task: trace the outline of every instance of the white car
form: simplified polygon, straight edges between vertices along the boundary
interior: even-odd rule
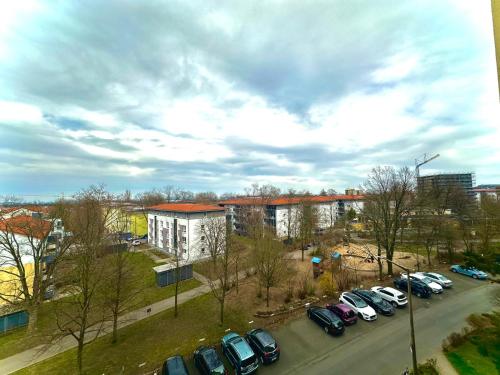
[[[346,304],[356,312],[361,319],[368,321],[373,321],[377,319],[377,315],[374,309],[367,304],[364,300],[357,296],[352,293],[345,292],[341,294],[339,299],[342,303]]]
[[[443,287],[446,288],[450,288],[453,286],[453,282],[451,280],[440,274],[432,272],[421,272],[424,276],[429,277],[433,281],[439,284]]]
[[[374,286],[370,289],[380,296],[380,297],[389,302],[395,307],[404,307],[408,304],[407,298],[405,294],[393,288],[389,287]]]
[[[430,278],[422,274],[418,273],[410,273],[410,278],[411,278],[422,281],[424,283],[431,289],[433,293],[438,294],[443,292],[443,288],[441,285],[434,281]],[[405,279],[407,278],[407,274],[402,272],[401,277]]]
[[[141,244],[140,240],[137,239],[132,241],[132,246],[139,246]]]

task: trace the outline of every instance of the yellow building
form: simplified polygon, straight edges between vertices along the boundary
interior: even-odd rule
[[[130,232],[135,237],[140,237],[145,235],[148,233],[147,222],[147,214],[145,215],[141,209],[136,207],[122,206],[112,208],[109,216],[110,216],[108,227],[115,232],[122,232],[126,233]]]

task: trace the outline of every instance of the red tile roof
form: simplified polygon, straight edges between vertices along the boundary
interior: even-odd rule
[[[48,221],[23,215],[19,215],[11,218],[5,219],[0,219],[0,231],[13,233],[27,236],[31,236],[35,238],[42,239],[46,237],[50,233],[51,229],[51,223]]]
[[[260,197],[247,197],[231,199],[219,202],[220,205],[281,205],[298,204],[303,201],[308,201],[316,203],[329,202],[333,202],[339,200],[360,200],[364,199],[364,195],[332,195],[330,196],[318,196],[296,197],[283,197],[267,200]]]
[[[161,204],[149,207],[147,208],[150,210],[162,211],[181,212],[197,212],[218,211],[224,211],[224,208],[219,206],[213,205],[204,204],[188,203],[164,203],[166,204]]]

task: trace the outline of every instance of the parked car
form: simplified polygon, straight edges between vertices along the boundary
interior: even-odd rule
[[[373,321],[377,319],[377,315],[374,309],[367,304],[364,300],[357,296],[353,294],[348,292],[343,292],[339,299],[342,303],[346,304],[356,312],[361,319],[368,321]]]
[[[353,309],[351,309],[348,305],[341,303],[337,303],[339,304],[328,304],[324,307],[337,315],[342,321],[345,325],[351,325],[356,323],[358,318],[356,314]]]
[[[455,273],[459,273],[473,278],[476,279],[486,279],[488,278],[488,274],[482,271],[477,269],[474,267],[469,267],[462,265],[452,265],[450,268],[451,271]]]
[[[186,365],[182,356],[178,355],[177,355],[167,359],[164,363],[162,369],[162,375],[189,375]]]
[[[431,279],[425,276],[418,273],[410,273],[410,278],[415,280],[415,279],[420,281],[424,283],[430,288],[433,293],[438,294],[442,293],[443,289],[441,285],[435,282]],[[407,274],[402,272],[401,277],[402,278],[407,278]]]
[[[56,289],[54,284],[49,284],[51,285],[48,285],[44,292],[44,300],[49,300],[54,298],[55,297]]]
[[[388,302],[392,304],[392,306],[401,308],[407,306],[408,301],[405,294],[393,288],[389,287],[374,286],[370,289],[376,293],[382,298]]]
[[[274,362],[278,360],[280,356],[280,348],[278,344],[271,334],[268,331],[261,328],[257,328],[250,331],[245,335],[245,338],[250,345],[254,352],[258,357],[263,364],[269,364]]]
[[[307,309],[307,316],[321,327],[323,328],[326,333],[330,333],[334,335],[340,335],[344,333],[345,327],[341,319],[335,314],[329,310],[325,308],[317,306],[312,306]]]
[[[430,298],[432,294],[431,288],[421,281],[414,279],[410,278],[411,292],[418,297],[423,298]],[[393,281],[396,288],[404,290],[407,290],[408,286],[408,282],[407,278],[397,278]]]
[[[136,239],[132,241],[132,246],[139,246],[141,243],[142,242],[138,239]]]
[[[200,374],[205,375],[226,375],[227,373],[223,363],[219,357],[216,351],[213,347],[200,346],[195,350],[193,358],[194,358],[194,363]]]
[[[420,273],[422,274],[427,277],[428,277],[445,288],[450,288],[453,286],[453,282],[449,279],[442,275],[438,273],[430,272],[424,272]]]
[[[222,339],[222,349],[224,354],[238,375],[245,375],[254,373],[258,368],[259,364],[258,359],[247,341],[237,334],[232,332],[225,335]]]
[[[393,306],[388,302],[383,299],[376,293],[370,290],[355,289],[351,292],[362,299],[378,313],[384,315],[389,316],[393,315],[395,311]]]

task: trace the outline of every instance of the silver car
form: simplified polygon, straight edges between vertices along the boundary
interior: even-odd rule
[[[453,286],[453,282],[444,276],[440,274],[432,272],[422,272],[423,275],[430,278],[433,281],[439,284],[443,287],[446,288],[450,288]]]

